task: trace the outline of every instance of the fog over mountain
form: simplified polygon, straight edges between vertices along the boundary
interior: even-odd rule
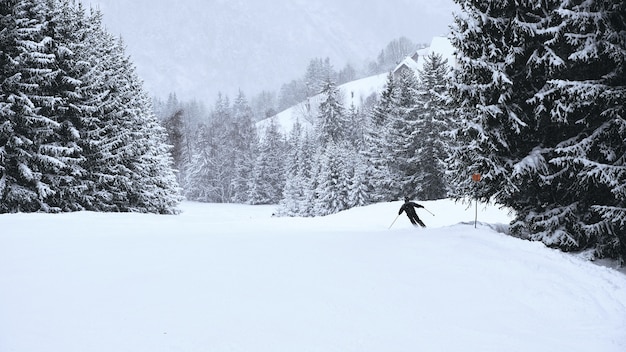
[[[241,88],[247,95],[255,94],[263,90],[278,91],[281,85],[303,75],[310,60],[317,57],[329,57],[335,68],[340,70],[348,62],[360,69],[366,60],[374,60],[380,51],[392,40],[404,36],[416,43],[429,43],[433,36],[447,33],[456,7],[451,0],[389,0],[383,1],[345,0],[179,0],[175,2],[156,0],[83,0],[87,6],[98,6],[104,14],[104,23],[112,34],[121,35],[147,89],[156,96],[163,98],[174,91],[180,99],[196,99],[213,102],[219,91],[232,96]]]

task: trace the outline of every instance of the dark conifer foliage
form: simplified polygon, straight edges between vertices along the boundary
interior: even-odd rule
[[[66,0],[24,0],[20,1],[3,1],[1,5],[0,50],[0,193],[0,212],[70,211],[77,210],[173,213],[179,200],[177,183],[174,178],[162,128],[157,124],[149,101],[120,40],[114,39],[102,27],[99,13],[86,14],[81,5]]]
[[[64,81],[55,54],[55,49],[60,49],[52,36],[54,35],[53,25],[46,14],[53,10],[43,1],[10,1],[3,3],[0,33],[2,48],[0,63],[1,68],[0,79],[0,200],[0,212],[9,212],[58,211],[62,210],[51,199],[68,180],[64,179],[73,153],[71,141],[64,141],[59,134],[66,133],[72,138],[71,126],[64,125],[60,119],[62,112],[62,87],[57,87],[55,83]],[[75,88],[70,86],[66,88],[71,91]]]
[[[415,189],[415,195],[416,199],[428,200],[441,199],[447,197],[448,187],[445,179],[446,161],[451,146],[453,142],[447,133],[454,128],[454,118],[446,97],[450,67],[440,54],[431,53],[424,59],[424,66],[419,72],[419,85],[416,91],[417,107],[416,107],[419,117],[413,132],[416,136],[417,146],[409,160],[409,164],[417,165],[417,172],[408,177]]]
[[[591,250],[592,256],[626,257],[625,233],[626,197],[623,186],[626,182],[625,147],[626,134],[624,108],[626,85],[625,70],[626,54],[626,4],[620,0],[579,2],[563,1],[459,1],[465,14],[457,18],[453,41],[458,50],[461,69],[457,73],[454,91],[465,117],[464,125],[457,137],[464,143],[451,160],[455,161],[456,178],[463,194],[472,194],[469,176],[476,171],[485,177],[477,196],[486,200],[491,198],[516,210],[517,218],[512,227],[513,235],[535,240],[566,250]]]

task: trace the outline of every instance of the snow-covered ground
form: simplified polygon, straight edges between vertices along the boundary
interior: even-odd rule
[[[272,218],[274,207],[183,203],[181,216],[88,213],[56,214],[0,214],[0,352],[13,352],[306,351],[495,351],[565,351],[626,352],[626,274],[496,232],[509,220],[508,213],[493,206],[479,208],[479,226],[474,229],[474,208],[444,200],[423,203],[434,215],[418,210],[428,229],[413,228],[403,214],[389,230],[401,203],[397,202],[373,205],[319,218]]]

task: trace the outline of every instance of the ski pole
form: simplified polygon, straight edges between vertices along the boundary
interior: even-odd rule
[[[397,216],[389,227],[388,229],[392,229],[391,228],[396,221],[400,215],[399,213],[398,216]]]
[[[431,214],[431,215],[435,216],[435,214],[434,214],[427,209],[426,208],[422,208],[425,210]]]

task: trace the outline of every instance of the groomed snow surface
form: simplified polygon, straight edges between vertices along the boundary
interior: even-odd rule
[[[388,229],[398,212],[401,202],[378,204],[319,218],[272,218],[275,207],[182,203],[182,215],[108,214],[83,212],[67,214],[0,214],[0,352],[33,352],[286,351],[359,351],[475,351],[479,352],[544,351],[626,352],[626,275],[611,268],[599,266],[531,242],[519,240],[497,232],[510,220],[507,212],[492,206],[480,206],[478,228],[474,228],[474,208],[446,200],[420,203],[436,215],[417,210],[429,228],[413,228],[404,214]]]

